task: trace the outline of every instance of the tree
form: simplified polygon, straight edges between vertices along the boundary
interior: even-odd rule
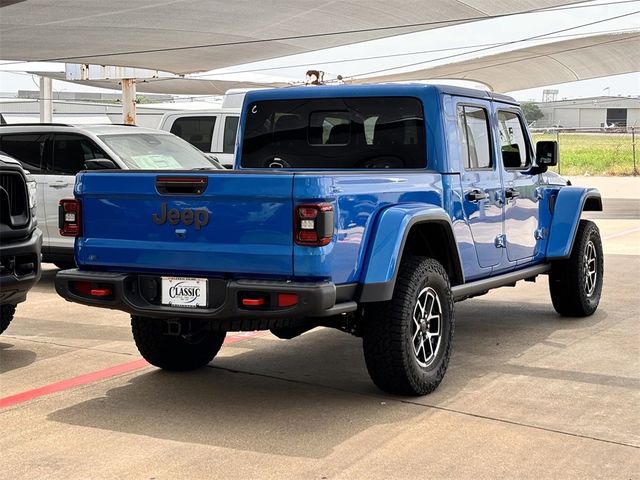
[[[537,104],[529,102],[521,103],[521,107],[526,120],[530,124],[544,117],[544,113],[540,109]]]

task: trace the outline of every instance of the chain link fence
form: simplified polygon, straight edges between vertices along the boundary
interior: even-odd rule
[[[556,140],[559,145],[560,156],[558,166],[552,169],[563,175],[612,175],[623,176],[638,175],[636,139],[640,131],[637,127],[629,127],[602,130],[596,129],[578,129],[556,128],[532,129],[533,141],[546,140]]]

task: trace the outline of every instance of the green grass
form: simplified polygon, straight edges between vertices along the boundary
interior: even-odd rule
[[[587,172],[592,175],[620,176],[633,174],[633,163],[632,134],[560,133],[559,138],[560,161],[559,166],[551,169],[566,175],[583,175]],[[533,134],[534,141],[545,140],[558,140],[555,133],[548,134]],[[636,136],[636,168],[640,171],[640,131]]]

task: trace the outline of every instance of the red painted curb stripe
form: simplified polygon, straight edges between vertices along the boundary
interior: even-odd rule
[[[118,365],[94,372],[82,375],[41,387],[2,398],[0,398],[0,409],[32,400],[39,397],[62,391],[108,378],[143,368],[151,365],[143,359],[139,359],[134,361]],[[247,340],[264,334],[264,332],[243,332],[236,335],[226,337],[224,344],[227,345]]]
[[[227,336],[225,339],[224,344],[227,345],[236,343],[251,339],[260,336],[264,335],[268,332],[260,331],[250,331],[248,332],[240,332],[232,336]]]
[[[124,373],[143,368],[149,365],[144,359],[134,361],[112,367],[72,378],[31,390],[19,393],[8,397],[0,398],[0,408],[3,408],[25,402],[42,396],[47,395],[90,383]]]

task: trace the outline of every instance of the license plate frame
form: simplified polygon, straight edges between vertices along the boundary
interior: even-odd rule
[[[208,281],[206,278],[162,276],[161,279],[161,305],[182,308],[206,308],[208,305]]]

